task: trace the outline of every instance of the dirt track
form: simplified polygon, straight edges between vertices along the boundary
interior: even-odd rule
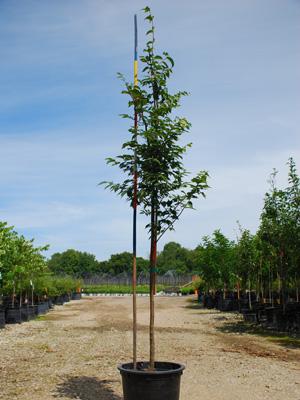
[[[57,306],[47,315],[47,319],[40,321],[32,321],[18,325],[11,325],[0,331],[0,399],[40,399],[122,400],[121,378],[117,368],[118,364],[131,361],[132,334],[131,297],[88,297],[81,300],[67,303],[63,306]],[[228,400],[245,399],[300,400],[300,349],[288,348],[253,335],[234,332],[230,327],[236,323],[238,318],[235,314],[201,309],[193,296],[183,297],[156,297],[156,360],[161,361],[171,361],[184,364],[186,368],[182,376],[181,387],[181,400]],[[145,297],[138,297],[138,360],[148,360],[148,309],[149,299]]]

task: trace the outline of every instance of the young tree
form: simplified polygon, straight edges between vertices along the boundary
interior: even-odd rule
[[[216,249],[214,244],[212,240],[209,236],[205,236],[201,239],[203,243],[198,245],[197,249],[198,255],[198,263],[199,273],[201,277],[207,284],[207,289],[209,291],[211,287],[213,291],[213,297],[215,297],[217,289],[219,288],[220,273],[220,269],[217,260],[216,253]]]
[[[233,250],[234,242],[231,241],[222,234],[220,230],[215,230],[213,238],[214,252],[215,262],[218,265],[223,285],[223,298],[226,298],[227,289],[230,282],[231,275],[232,271],[233,257]]]
[[[157,242],[167,230],[172,229],[174,224],[186,208],[193,208],[193,200],[204,194],[207,185],[208,173],[204,171],[200,172],[188,182],[186,178],[189,173],[183,166],[182,160],[187,148],[190,144],[183,146],[179,142],[183,134],[188,132],[191,125],[185,118],[173,117],[173,112],[179,105],[182,96],[186,96],[187,92],[179,92],[175,94],[170,94],[167,87],[167,81],[171,74],[174,63],[173,59],[165,52],[161,55],[154,55],[154,46],[155,40],[153,18],[150,10],[147,6],[144,10],[147,15],[145,19],[149,21],[151,27],[147,34],[150,38],[140,59],[144,65],[143,76],[136,85],[127,82],[123,75],[119,74],[120,79],[124,82],[126,89],[122,92],[130,97],[128,105],[135,108],[138,119],[138,125],[130,127],[131,139],[122,145],[127,152],[114,158],[107,159],[108,163],[118,167],[128,176],[122,183],[106,182],[101,182],[122,197],[126,197],[132,206],[136,200],[142,213],[150,217],[150,221],[146,226],[150,234],[150,369],[154,369],[154,296],[156,272],[156,252]],[[135,197],[135,188],[134,173],[137,169],[137,192]],[[131,115],[123,114],[124,118],[135,120]]]
[[[300,269],[300,200],[300,182],[299,178],[297,174],[296,165],[292,157],[289,160],[289,176],[288,180],[290,186],[286,189],[287,199],[288,216],[287,223],[287,228],[288,234],[286,238],[288,242],[289,273],[289,275],[294,277],[296,290],[297,302],[299,302],[299,291]]]

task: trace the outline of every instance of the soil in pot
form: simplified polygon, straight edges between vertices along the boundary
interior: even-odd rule
[[[180,381],[182,373],[185,367],[181,364],[166,362],[155,362],[155,371],[148,371],[149,362],[138,362],[136,370],[133,370],[133,363],[129,363],[120,365],[118,367],[122,376],[124,400],[179,400],[180,390]]]

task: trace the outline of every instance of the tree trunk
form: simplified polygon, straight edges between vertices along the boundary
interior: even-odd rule
[[[22,298],[23,282],[23,277],[21,276],[20,292],[20,303],[19,301],[20,307],[20,322],[21,320],[21,316],[22,302]]]
[[[13,285],[12,300],[12,306],[14,309],[15,294],[15,281],[13,281]]]
[[[155,291],[156,283],[155,285],[156,273],[155,275],[156,269],[156,238],[157,240],[156,232],[156,228],[157,216],[155,202],[155,195],[152,200],[151,213],[151,240],[150,247],[151,245],[150,254],[150,324],[149,328],[150,342],[150,359],[149,370],[154,370],[155,352],[155,345],[154,324],[155,309],[154,300]]]
[[[238,296],[238,300],[240,300],[240,279],[239,274],[238,272],[237,286]]]
[[[136,370],[137,354],[137,315],[136,294],[136,251],[134,248],[133,255],[133,369]]]

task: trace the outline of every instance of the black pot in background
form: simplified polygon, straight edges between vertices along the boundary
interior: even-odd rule
[[[5,310],[5,323],[7,324],[20,323],[22,322],[20,308],[14,307],[6,307]]]
[[[64,303],[65,302],[70,302],[70,297],[68,293],[65,293],[63,296]]]
[[[180,390],[180,381],[182,373],[185,367],[181,364],[166,362],[154,362],[155,371],[146,371],[149,366],[149,362],[137,362],[137,370],[133,370],[133,363],[129,363],[120,365],[118,367],[122,377],[123,390],[124,400],[179,400]]]
[[[82,293],[80,292],[75,292],[73,293],[72,294],[72,300],[78,300],[82,299]]]
[[[5,312],[4,308],[0,307],[0,329],[4,329],[5,327]]]
[[[54,299],[53,303],[56,305],[63,305],[64,303],[64,301],[63,296],[55,296]]]
[[[223,311],[228,311],[232,310],[232,299],[228,298],[224,299],[218,299],[218,310]]]
[[[39,315],[45,315],[47,313],[48,307],[48,305],[46,308],[46,303],[39,303],[38,305],[38,309]]]
[[[31,306],[27,306],[27,318],[28,320],[32,320],[32,319],[36,318],[36,314],[39,313],[35,310],[37,310],[37,306],[35,305]]]

